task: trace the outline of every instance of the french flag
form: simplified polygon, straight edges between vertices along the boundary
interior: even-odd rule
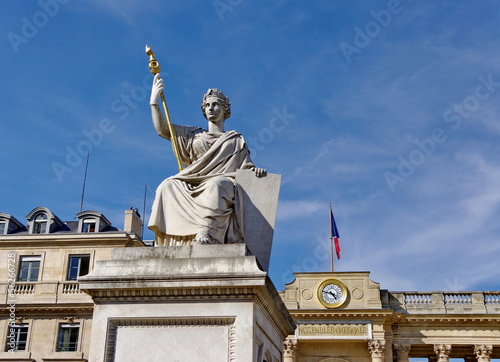
[[[333,239],[335,243],[335,248],[336,254],[338,259],[340,259],[340,252],[339,235],[335,220],[333,214],[331,207],[330,209],[330,217],[331,215],[330,228],[331,236]]]

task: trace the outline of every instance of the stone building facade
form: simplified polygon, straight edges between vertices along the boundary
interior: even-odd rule
[[[286,286],[281,295],[297,326],[295,335],[289,336],[285,344],[284,361],[291,362],[391,361],[405,362],[410,358],[421,361],[447,361],[451,358],[458,358],[467,361],[487,361],[500,358],[500,291],[446,292],[396,292],[380,289],[379,284],[370,280],[368,272],[339,272],[335,273],[296,273],[294,281]],[[328,298],[328,285],[337,286],[341,292],[335,303],[331,304],[324,297],[325,287]]]
[[[381,289],[379,284],[371,280],[368,272],[338,272],[334,273],[296,273],[294,281],[286,285],[280,296],[297,326],[295,333],[286,338],[282,351],[282,360],[289,362],[403,361],[447,361],[451,358],[458,358],[468,361],[487,361],[500,358],[500,291],[448,292],[395,292]],[[148,247],[141,239],[142,222],[136,210],[125,210],[123,230],[115,229],[103,214],[93,211],[84,211],[77,214],[74,221],[64,222],[47,208],[39,207],[31,211],[23,223],[10,214],[0,213],[0,336],[3,346],[0,352],[0,361],[88,361],[90,346],[94,306],[92,298],[80,290],[78,278],[93,270],[98,260],[109,260],[113,249]],[[278,361],[275,357],[262,353],[258,361]],[[237,350],[228,360],[238,360]]]
[[[139,237],[142,224],[138,214],[134,209],[125,211],[124,231],[113,227],[104,215],[93,211],[84,211],[76,214],[76,221],[63,222],[50,210],[44,207],[37,207],[27,215],[27,226],[20,222],[12,215],[0,213],[0,294],[1,304],[0,335],[2,346],[0,353],[0,361],[87,361],[94,305],[91,297],[80,291],[77,278],[88,273],[95,264],[96,260],[108,259],[112,249],[117,248],[146,246]]]

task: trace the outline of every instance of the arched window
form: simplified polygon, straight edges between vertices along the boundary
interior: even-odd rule
[[[47,229],[47,215],[42,213],[36,216],[34,220],[33,230],[33,234],[42,234],[46,233]]]

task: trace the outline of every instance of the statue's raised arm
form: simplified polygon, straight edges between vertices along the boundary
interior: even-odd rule
[[[150,101],[152,116],[153,124],[159,136],[170,140],[171,136],[168,126],[161,112],[158,104],[158,100],[160,97],[160,95],[164,88],[163,79],[160,78],[160,74],[158,73],[154,76],[151,95]]]

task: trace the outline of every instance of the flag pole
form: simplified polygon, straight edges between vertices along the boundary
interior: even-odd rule
[[[333,234],[332,215],[331,202],[329,203],[330,215],[330,259],[331,271],[333,274],[334,270],[334,265],[333,246]]]

